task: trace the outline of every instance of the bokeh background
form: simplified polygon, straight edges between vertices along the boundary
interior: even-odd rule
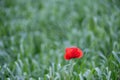
[[[0,0],[0,80],[119,80],[120,78],[120,0]],[[75,59],[68,61],[64,60],[65,47],[76,46],[82,49],[85,55],[80,59]]]

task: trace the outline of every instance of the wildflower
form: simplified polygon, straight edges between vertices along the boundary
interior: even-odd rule
[[[82,50],[77,47],[69,47],[65,49],[65,53],[64,58],[67,60],[69,60],[73,58],[80,58],[84,55],[83,54]]]

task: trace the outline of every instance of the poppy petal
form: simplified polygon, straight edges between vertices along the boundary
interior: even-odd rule
[[[73,49],[71,48],[66,48],[66,52],[64,56],[65,59],[67,60],[71,59],[71,53]]]

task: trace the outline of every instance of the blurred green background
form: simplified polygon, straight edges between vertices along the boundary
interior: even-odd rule
[[[119,80],[120,78],[120,0],[0,0],[0,80]],[[85,55],[80,59],[75,59],[68,61],[64,60],[65,47],[76,46],[82,49]]]

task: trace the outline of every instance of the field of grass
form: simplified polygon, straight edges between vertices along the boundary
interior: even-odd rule
[[[120,80],[120,0],[0,0],[0,80]],[[74,59],[67,61],[64,59],[65,47],[76,46],[82,49],[85,55],[80,59]]]

